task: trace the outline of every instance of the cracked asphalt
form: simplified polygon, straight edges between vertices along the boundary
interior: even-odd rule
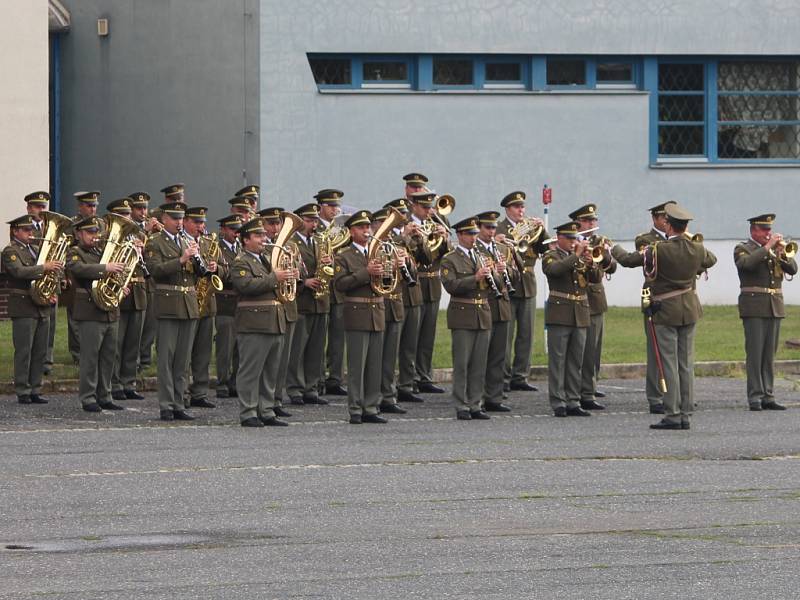
[[[240,429],[234,400],[221,400],[218,409],[193,409],[198,419],[190,425],[158,422],[156,397],[126,402],[126,412],[95,415],[81,412],[75,396],[52,396],[46,406],[19,406],[11,396],[0,397],[0,598],[170,598],[392,598],[701,598],[796,598],[800,579],[795,569],[800,539],[800,389],[794,380],[780,379],[778,399],[791,407],[787,412],[747,412],[742,379],[706,378],[696,381],[698,408],[689,431],[650,431],[642,380],[603,380],[608,410],[589,418],[552,418],[544,391],[510,396],[513,413],[484,422],[456,422],[449,395],[427,396],[425,404],[406,404],[408,416],[391,416],[389,425],[348,425],[343,400],[334,398],[330,406],[292,407],[291,428]]]

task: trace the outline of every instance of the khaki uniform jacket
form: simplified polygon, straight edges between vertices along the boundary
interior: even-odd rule
[[[550,294],[545,307],[545,325],[560,325],[574,327],[589,327],[591,313],[587,291],[589,275],[592,270],[599,270],[595,265],[587,266],[583,271],[580,258],[573,252],[567,252],[559,248],[554,248],[543,255],[542,268],[547,278]],[[571,296],[565,298],[562,294]]]
[[[412,293],[419,299],[419,304],[422,303],[421,291],[419,289],[419,283],[415,286],[409,287],[398,271],[398,283],[395,292],[385,297],[385,306],[387,318],[390,322],[402,322],[405,318],[405,306],[408,298],[408,306],[419,305],[410,303]],[[391,241],[396,245],[405,249],[409,254],[410,260],[405,263],[412,278],[417,279],[417,273],[416,264],[409,250],[407,240],[402,235],[392,234]]]
[[[784,272],[793,276],[799,271],[795,259],[785,260],[780,260],[771,252],[751,239],[737,245],[734,250],[734,258],[740,281],[740,287],[757,287],[777,290],[777,292],[740,292],[738,303],[740,317],[762,317],[767,318],[774,317],[781,318],[785,317],[784,299],[781,291]]]
[[[32,300],[30,294],[30,287],[33,280],[40,279],[44,273],[44,267],[36,264],[38,256],[34,257],[25,245],[20,243],[15,239],[2,251],[2,271],[7,275],[9,292],[7,310],[10,318],[40,318],[48,316],[50,311],[50,306],[37,306]],[[34,252],[38,251],[33,247]]]
[[[588,273],[588,285],[587,289],[591,316],[602,314],[608,311],[608,307],[604,284],[605,274],[609,275],[615,273],[617,269],[617,262],[607,249],[603,251],[603,260],[599,264],[599,269],[591,269]],[[590,243],[593,246],[601,244],[602,241],[599,236],[592,236]]]
[[[702,316],[702,307],[694,290],[697,275],[716,264],[717,258],[700,243],[691,241],[684,236],[680,235],[654,245],[657,261],[657,271],[654,278],[649,283],[652,295],[656,296],[680,290],[692,290],[685,293],[661,300],[654,300],[661,303],[661,307],[653,316],[653,322],[658,325],[679,326],[696,323]],[[632,266],[643,266],[644,256],[639,253],[616,253],[619,246],[615,246],[615,257],[625,256]]]
[[[330,310],[330,296],[317,299],[314,296],[314,290],[299,284],[296,301],[298,312],[302,314],[327,314]],[[293,239],[300,251],[300,256],[304,266],[301,270],[301,279],[316,278],[317,263],[315,253],[310,244],[306,244],[298,234],[294,235]],[[333,286],[332,282],[328,285]]]
[[[476,280],[475,274],[478,269],[464,252],[458,248],[448,253],[442,260],[441,269],[442,284],[451,296],[447,311],[447,325],[449,329],[482,330],[489,330],[492,326],[492,313],[488,299],[491,293],[486,282]],[[496,278],[498,286],[503,283]]]
[[[233,287],[231,278],[232,266],[238,254],[231,250],[223,240],[219,241],[221,250],[220,263],[224,263],[226,268],[223,276],[220,272],[219,274],[223,282],[223,290],[215,293],[217,308],[217,315],[222,316],[234,316],[236,311],[237,293]]]
[[[276,298],[277,279],[265,257],[257,258],[248,252],[242,250],[234,261],[231,271],[231,281],[239,296],[235,314],[235,327],[237,333],[256,333],[280,335],[286,332],[286,317],[284,307]]]
[[[72,279],[75,289],[75,294],[72,309],[72,316],[75,321],[88,321],[111,322],[117,321],[119,317],[119,307],[111,311],[106,311],[97,306],[92,299],[91,290],[93,282],[101,278],[105,273],[105,265],[100,263],[102,251],[98,248],[88,249],[78,246],[73,246],[70,250],[67,258],[66,269]]]
[[[405,248],[412,260],[409,269],[412,275],[417,281],[417,286],[410,287],[403,282],[401,282],[404,307],[408,307],[421,306],[424,302],[421,282],[421,278],[418,273],[419,265],[429,264],[432,262],[430,250],[426,244],[422,243],[421,236],[409,236],[395,235],[395,240]]]
[[[497,286],[503,294],[503,298],[495,298],[493,293],[488,294],[488,298],[492,315],[492,322],[503,322],[510,321],[512,316],[512,308],[509,294],[502,276],[498,275],[497,279],[502,282]],[[497,261],[492,251],[485,246],[480,240],[476,240],[475,247],[485,256],[493,261]],[[519,284],[519,270],[509,267],[508,272],[512,285],[515,286]],[[504,248],[498,248],[498,254],[501,260],[505,254]],[[499,242],[494,244],[500,246]]]
[[[194,319],[199,318],[199,310],[195,288],[197,280],[191,260],[184,265],[180,264],[180,257],[187,246],[185,241],[179,234],[177,237],[180,247],[168,237],[168,233],[163,231],[148,240],[145,250],[146,264],[154,282],[155,318]]]
[[[351,331],[385,331],[385,303],[382,296],[375,294],[370,285],[371,278],[367,270],[367,257],[352,244],[339,252],[335,259],[335,276],[332,284],[344,294],[344,329]]]
[[[543,230],[537,241],[524,255],[520,256],[523,268],[521,275],[520,285],[516,286],[516,291],[513,297],[521,299],[535,297],[537,291],[534,267],[539,257],[548,251],[548,247],[543,242],[550,237],[547,231]],[[506,218],[499,223],[496,233],[506,235],[514,226],[508,218]]]

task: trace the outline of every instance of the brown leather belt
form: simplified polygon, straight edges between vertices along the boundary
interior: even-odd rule
[[[782,295],[782,289],[776,288],[771,288],[750,286],[740,287],[740,291],[746,293],[761,293],[773,295]]]
[[[236,296],[238,295],[236,291],[234,290],[223,290],[219,291],[215,291],[215,295],[220,296]]]
[[[160,290],[175,291],[185,293],[196,290],[194,287],[185,286],[181,286],[166,284],[156,284],[155,287],[156,290]]]
[[[659,301],[679,296],[693,291],[693,288],[686,288],[684,289],[675,290],[661,294],[653,295],[651,300]]]
[[[378,305],[383,303],[383,297],[348,297],[343,298],[345,302],[358,303],[366,303],[371,304]]]
[[[435,278],[439,276],[439,272],[418,272],[417,275],[418,278]]]
[[[236,307],[257,307],[276,306],[283,304],[277,300],[239,300]]]
[[[487,304],[487,301],[483,299],[471,299],[452,297],[451,295],[450,302],[453,303],[473,305],[483,305]]]
[[[552,290],[548,293],[552,297],[563,298],[572,301],[582,301],[587,299],[587,295],[576,295]]]

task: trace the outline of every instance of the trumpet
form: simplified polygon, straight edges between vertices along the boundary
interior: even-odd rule
[[[796,256],[798,249],[798,243],[792,240],[785,239],[781,239],[776,245],[777,248],[776,253],[779,257],[783,257],[788,260],[792,259]]]
[[[591,233],[598,230],[600,227],[596,227],[578,232],[574,235],[583,237],[586,234]],[[545,246],[546,245],[557,242],[558,238],[556,237],[552,237],[542,242]]]
[[[693,234],[687,231],[688,232],[684,232],[684,234],[690,241],[698,243],[702,243],[704,241],[704,237],[702,233],[695,233]]]

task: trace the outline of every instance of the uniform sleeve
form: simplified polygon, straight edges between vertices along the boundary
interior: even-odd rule
[[[72,275],[75,279],[90,280],[100,279],[105,272],[105,264],[91,264],[84,262],[76,249],[73,249],[69,255],[66,266],[66,271]]]
[[[768,250],[763,246],[751,252],[745,244],[738,244],[734,250],[734,260],[738,271],[752,271],[757,269],[768,257]]]
[[[342,254],[338,254],[335,259],[334,264],[335,273],[334,278],[334,285],[337,290],[344,292],[370,284],[370,276],[365,266],[359,268],[351,273],[347,258]]]
[[[554,255],[550,254],[545,255],[542,262],[542,269],[545,275],[557,277],[573,270],[580,259],[575,253],[572,253],[561,259],[556,258]]]
[[[702,264],[702,267],[705,269],[711,268],[716,264],[717,260],[716,256],[710,251],[704,248],[704,252],[705,252]]]
[[[24,266],[17,250],[12,247],[7,247],[2,254],[2,262],[3,272],[7,273],[11,278],[18,279],[28,279],[32,280],[41,278],[44,273],[44,266],[40,265]]]
[[[638,250],[639,246],[637,244],[637,251],[629,252],[617,243],[611,250],[611,255],[618,263],[618,264],[628,268],[639,267],[643,266],[644,258],[642,254]],[[642,247],[644,247],[648,244],[643,244]]]
[[[235,290],[240,294],[244,296],[257,296],[275,290],[277,286],[277,278],[274,272],[270,272],[266,277],[254,277],[251,268],[244,261],[237,259],[233,265],[231,273],[231,282]]]
[[[798,268],[795,258],[792,258],[787,260],[781,260],[780,263],[782,270],[787,274],[792,276],[797,274]]]
[[[475,275],[459,278],[453,262],[448,258],[444,258],[441,264],[441,280],[444,287],[450,295],[462,296],[478,289],[478,282]]]
[[[180,262],[180,257],[172,259],[166,260],[163,255],[159,247],[159,242],[156,238],[146,243],[145,252],[145,262],[148,269],[154,278],[166,278],[179,272],[183,266]]]

